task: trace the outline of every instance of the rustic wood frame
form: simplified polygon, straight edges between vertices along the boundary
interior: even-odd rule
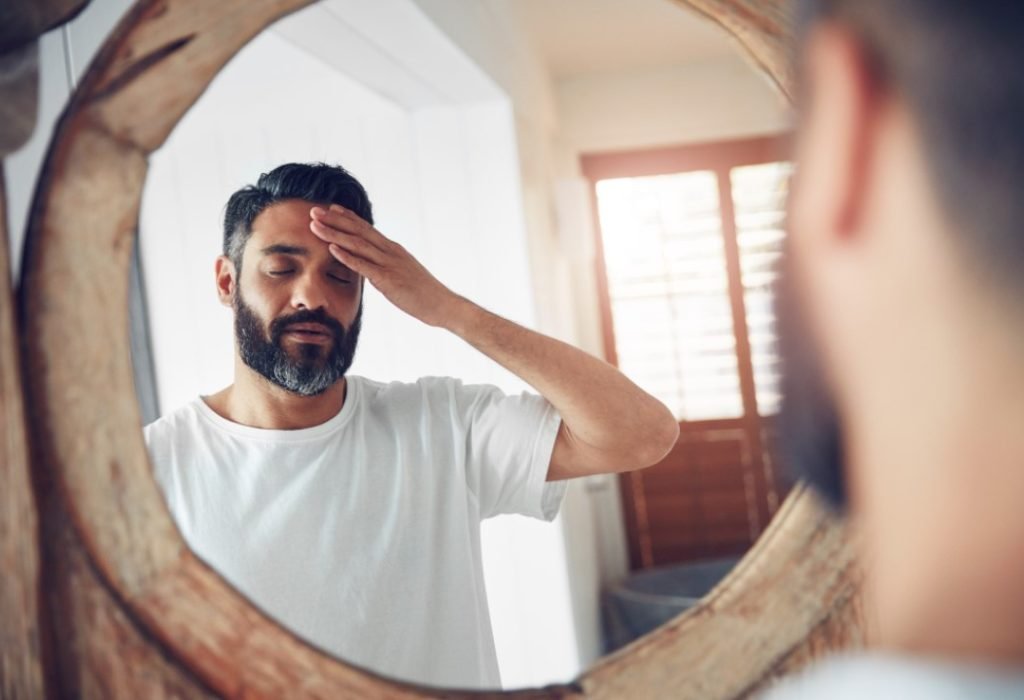
[[[732,574],[696,608],[592,668],[576,681],[542,689],[487,693],[432,689],[391,681],[327,656],[274,623],[191,553],[176,530],[153,479],[142,436],[129,359],[128,273],[148,155],[161,145],[179,119],[234,53],[268,24],[311,0],[140,0],[107,40],[68,106],[57,129],[38,188],[27,239],[17,327],[21,339],[31,453],[18,440],[26,425],[18,409],[1,415],[12,461],[0,471],[2,482],[15,482],[21,523],[1,532],[6,547],[19,532],[40,537],[39,563],[31,555],[21,572],[28,609],[39,610],[41,655],[24,662],[24,678],[12,690],[46,687],[48,695],[97,697],[162,697],[166,696],[424,698],[432,697],[587,698],[664,697],[713,699],[742,697],[825,651],[858,643],[865,627],[859,594],[860,580],[843,527],[831,519],[805,489],[795,489],[765,534]],[[679,0],[721,22],[785,91],[791,85],[786,51],[791,21],[785,0]],[[10,321],[9,286],[0,289],[0,337],[5,368],[17,366],[19,353]],[[0,391],[18,407],[17,377],[6,377]],[[25,496],[25,464],[31,464],[33,500]]]

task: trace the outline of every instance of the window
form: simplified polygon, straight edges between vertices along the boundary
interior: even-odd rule
[[[779,400],[772,289],[782,244],[785,194],[791,166],[783,161],[724,168],[729,200],[723,208],[718,172],[709,169],[658,175],[598,179],[595,186],[616,363],[627,376],[668,405],[681,421],[735,418],[745,415],[739,367],[743,360],[752,368],[755,415],[768,416],[777,412]],[[735,304],[731,296],[726,232],[735,237],[739,261],[739,279],[732,284],[742,291],[742,301]],[[739,334],[733,317],[739,308],[744,327]],[[727,227],[723,220],[725,211],[733,213]],[[749,350],[741,353],[744,336]]]
[[[618,367],[629,377],[669,406],[681,421],[742,416],[743,412],[722,232],[721,213],[715,174],[707,170],[688,173],[602,180],[596,186]]]
[[[788,163],[768,163],[732,168],[730,176],[744,297],[744,304],[758,412],[761,416],[777,414],[779,403],[779,363],[775,348],[776,342],[772,289],[777,276],[777,265],[784,238],[784,206],[792,166]]]
[[[783,138],[772,137],[640,152],[584,156],[582,168],[592,183],[599,230],[598,272],[607,359],[673,410],[681,425],[681,437],[672,453],[655,468],[623,476],[623,495],[632,567],[639,568],[740,553],[756,539],[780,503],[783,490],[772,453],[775,415],[779,406],[779,365],[776,350],[773,286],[784,239],[784,209],[790,169]]]

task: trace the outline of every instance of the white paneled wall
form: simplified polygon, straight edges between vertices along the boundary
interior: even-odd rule
[[[602,74],[587,74],[558,81],[556,89],[558,111],[565,137],[574,152],[573,159],[579,154],[731,139],[786,131],[791,127],[792,119],[787,103],[768,78],[738,53],[691,63]]]

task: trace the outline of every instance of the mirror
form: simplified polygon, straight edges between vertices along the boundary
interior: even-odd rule
[[[150,154],[157,149],[225,62],[276,17],[305,3],[301,0],[207,5],[191,0],[172,0],[155,13],[147,3],[136,5],[105,44],[60,123],[43,171],[27,237],[23,287],[19,291],[33,434],[41,453],[37,468],[55,486],[64,515],[50,545],[56,557],[79,572],[88,585],[69,587],[71,614],[56,621],[58,642],[71,666],[61,673],[98,677],[111,668],[107,660],[136,652],[155,663],[117,666],[119,687],[131,696],[148,696],[142,689],[169,682],[203,693],[279,696],[300,686],[313,697],[436,697],[439,692],[386,680],[329,657],[281,628],[191,553],[171,520],[154,479],[140,431],[140,404],[131,388],[128,323],[130,251]],[[858,597],[859,578],[843,532],[802,488],[793,491],[756,545],[724,582],[690,611],[617,654],[601,660],[573,682],[527,692],[532,697],[665,695],[707,698],[738,698],[828,651],[856,643],[864,624]],[[729,28],[780,83],[788,83],[783,50],[791,23],[781,1],[754,3],[689,0]],[[90,649],[70,648],[67,639],[87,640]],[[97,614],[113,626],[96,628]]]
[[[505,515],[484,522],[482,547],[488,611],[503,687],[537,686],[574,679],[600,658],[689,607],[720,580],[765,528],[786,493],[769,450],[772,379],[767,282],[748,279],[769,274],[785,176],[784,149],[775,139],[789,129],[785,102],[717,26],[670,0],[571,1],[517,0],[470,13],[458,3],[394,1],[385,9],[331,0],[305,9],[266,29],[237,55],[152,156],[140,213],[140,260],[144,326],[137,326],[137,390],[152,399],[153,414],[165,414],[231,384],[234,366],[232,311],[219,304],[213,283],[225,204],[230,194],[281,163],[323,161],[344,165],[367,187],[379,230],[399,241],[443,282],[488,310],[617,362],[629,376],[668,404],[683,423],[683,438],[668,464],[621,478],[606,474],[572,482],[554,524]],[[414,321],[367,284],[360,344],[350,374],[387,382],[446,375],[516,393],[529,387],[453,335]],[[303,574],[265,559],[255,584],[243,570],[225,571],[201,542],[215,523],[191,510],[216,514],[232,506],[165,493],[187,542],[263,610],[321,648],[389,676],[433,685],[494,687],[475,674],[418,677],[383,647],[361,656],[341,652],[320,629],[325,603],[275,609],[274,596]],[[285,551],[316,547],[307,534],[262,540]],[[402,584],[424,611],[432,608],[431,588],[414,579]],[[746,315],[737,327],[730,289],[739,284]],[[731,280],[730,255],[737,255],[742,279]],[[232,522],[268,527],[255,514]],[[356,611],[359,603],[345,598],[334,609]],[[345,567],[319,575],[360,577]],[[253,501],[270,510],[280,493]]]

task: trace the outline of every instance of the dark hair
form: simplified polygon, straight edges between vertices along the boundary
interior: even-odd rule
[[[959,231],[957,243],[982,270],[997,273],[999,281],[1019,290],[1024,278],[1024,197],[1021,192],[1024,172],[1024,3],[992,0],[800,0],[802,32],[819,20],[831,19],[853,32],[861,41],[881,85],[899,94],[908,106],[919,129],[934,190],[946,214]]]
[[[253,222],[261,212],[271,205],[284,200],[299,199],[322,204],[337,204],[349,209],[368,222],[373,224],[372,205],[363,186],[344,168],[320,163],[289,163],[277,167],[269,172],[261,174],[255,185],[248,185],[232,194],[226,206],[224,220],[223,252],[240,268],[245,244],[251,234]]]

